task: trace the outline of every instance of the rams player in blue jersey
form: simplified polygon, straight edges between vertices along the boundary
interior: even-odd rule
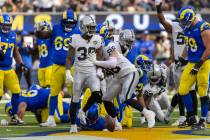
[[[208,98],[207,94],[209,78],[210,62],[209,57],[210,59],[210,41],[209,43],[210,35],[210,25],[209,23],[202,20],[199,20],[196,16],[196,14],[193,7],[191,6],[184,6],[178,13],[177,18],[181,26],[184,30],[185,41],[186,45],[188,48],[188,63],[185,68],[182,74],[178,91],[182,98],[188,113],[187,120],[187,121],[190,126],[191,124],[193,129],[204,129],[206,126],[205,122],[206,120],[208,109]],[[190,95],[189,92],[192,86],[196,81],[197,83],[198,93],[200,97],[201,103],[201,116],[200,120],[197,124],[196,122],[195,115],[193,112],[192,105],[192,100]]]
[[[23,71],[28,69],[26,67],[25,65],[24,65],[21,57],[18,51],[18,46],[17,48],[16,40],[17,36],[15,32],[11,31],[12,21],[13,23],[12,17],[7,14],[2,14],[0,17],[0,50],[4,51],[3,52],[3,59],[0,59],[0,99],[2,96],[4,87],[5,87],[12,92],[12,97],[11,102],[13,106],[12,111],[12,118],[10,123],[12,124],[16,124],[21,123],[21,121],[17,116],[18,102],[19,94],[21,91],[19,83],[18,78],[15,72],[12,68],[12,62],[14,57],[15,60],[20,66]],[[1,54],[2,56],[2,51]]]
[[[25,92],[21,93],[19,97],[18,108],[18,115],[21,120],[23,119],[26,111],[30,111],[35,114],[35,116],[39,124],[40,123],[45,122],[48,116],[48,110],[49,112],[48,103],[50,95],[50,89],[43,88],[37,85],[33,85]],[[69,103],[63,102],[62,99],[62,94],[59,94],[58,101],[58,105],[56,109],[54,117],[56,121],[56,122],[60,122],[65,123],[69,122],[69,117],[68,113],[69,109]],[[11,102],[10,102],[5,105],[5,112],[11,115],[11,109],[12,107]]]
[[[52,59],[53,63],[52,70],[53,75],[51,79],[51,83],[50,84],[51,90],[50,107],[49,116],[46,122],[40,125],[44,126],[48,126],[52,127],[56,126],[56,124],[54,120],[54,115],[55,109],[57,105],[57,100],[58,94],[62,89],[64,84],[65,78],[65,66],[68,49],[70,45],[69,46],[69,42],[71,42],[70,37],[71,35],[75,34],[76,30],[77,22],[77,15],[72,10],[68,10],[64,12],[63,13],[61,21],[61,22],[53,26],[52,37],[52,54],[53,52]]]
[[[39,53],[40,63],[38,71],[38,78],[40,85],[40,86],[45,88],[50,87],[50,82],[52,70],[52,34],[52,28],[51,24],[47,21],[43,20],[45,21],[41,21],[35,24],[35,30],[34,30],[36,38],[36,44],[38,48]]]

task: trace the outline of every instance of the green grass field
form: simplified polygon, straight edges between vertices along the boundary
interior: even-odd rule
[[[28,112],[27,112],[24,119],[25,124],[24,125],[16,126],[0,126],[0,138],[5,137],[11,137],[24,136],[31,133],[40,132],[54,131],[61,130],[66,130],[68,131],[70,127],[70,124],[57,124],[57,127],[53,128],[49,128],[39,127],[38,123],[36,122],[35,118],[32,113]],[[133,127],[147,127],[147,124],[145,124],[141,125],[140,122],[140,118],[139,120],[140,115],[138,112],[134,112],[133,115]],[[172,123],[176,120],[178,116],[178,112],[175,111],[172,115],[172,119],[170,123],[168,124],[156,123],[156,126],[171,126],[171,122]],[[4,104],[0,104],[0,120],[5,119],[9,120],[9,117],[5,114],[4,109]]]

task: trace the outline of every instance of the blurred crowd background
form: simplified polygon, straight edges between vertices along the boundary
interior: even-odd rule
[[[85,11],[122,11],[135,12],[154,11],[155,9],[155,5],[154,0],[0,0],[0,8],[1,8],[3,12],[26,12],[30,13],[35,12],[57,12],[62,11],[68,8],[71,8],[78,12],[80,11],[84,12]],[[210,0],[165,0],[164,10],[169,11],[175,11],[179,9],[183,6],[186,5],[190,5],[194,6],[197,10],[208,11],[210,11]]]

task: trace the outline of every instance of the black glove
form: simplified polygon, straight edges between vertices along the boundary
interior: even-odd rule
[[[25,72],[29,71],[29,68],[27,67],[22,63],[20,65],[21,71],[25,73]]]
[[[176,63],[176,67],[175,65],[176,70],[183,66],[185,66],[188,62],[188,60],[186,60],[182,57],[178,57],[178,61]]]
[[[4,59],[4,54],[3,50],[0,50],[0,61],[3,61]]]
[[[195,65],[192,69],[190,73],[190,74],[195,75],[197,74],[201,66],[202,66],[203,62],[202,61],[200,62],[195,64]]]

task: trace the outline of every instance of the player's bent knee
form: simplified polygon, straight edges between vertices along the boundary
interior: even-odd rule
[[[208,92],[208,84],[199,84],[198,87],[198,93],[200,97],[202,97],[207,96]]]
[[[178,90],[178,94],[182,96],[183,96],[188,94],[189,90],[182,86],[180,86]]]
[[[100,91],[94,91],[91,96],[95,96],[94,97],[97,103],[101,103],[102,101],[102,92]]]

